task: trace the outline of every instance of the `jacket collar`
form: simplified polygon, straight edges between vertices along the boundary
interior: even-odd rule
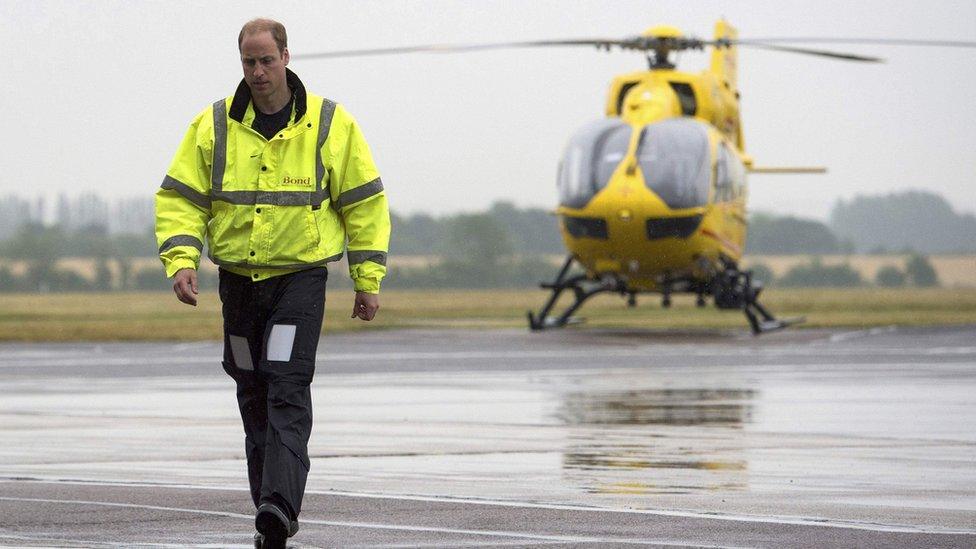
[[[297,75],[289,69],[286,68],[286,82],[292,92],[295,101],[293,122],[300,120],[307,110],[307,95],[304,85]],[[229,117],[238,122],[242,122],[248,106],[251,102],[251,93],[246,81],[242,79],[234,95],[229,112]]]

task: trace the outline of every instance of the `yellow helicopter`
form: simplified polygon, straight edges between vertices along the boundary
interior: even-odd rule
[[[890,39],[777,38],[742,40],[725,20],[717,21],[712,41],[689,37],[673,26],[657,26],[636,37],[621,39],[579,39],[458,45],[432,45],[332,52],[292,56],[297,59],[428,52],[456,52],[519,47],[560,46],[593,46],[607,50],[617,48],[647,53],[649,70],[616,76],[610,85],[604,118],[584,126],[571,137],[557,173],[560,229],[569,255],[554,281],[540,285],[552,294],[538,313],[527,313],[531,330],[562,327],[577,320],[572,315],[593,295],[611,291],[626,296],[628,305],[635,306],[638,292],[660,292],[663,306],[669,308],[674,293],[695,293],[699,307],[710,297],[719,309],[742,309],[754,334],[786,327],[803,319],[778,319],[757,301],[761,288],[749,271],[738,268],[746,242],[747,173],[824,173],[824,168],[760,168],[745,151],[737,85],[737,46],[745,46],[853,61],[880,62],[880,58],[782,45],[791,42],[811,42],[976,47],[976,42],[960,42]],[[683,50],[701,50],[712,47],[710,68],[698,73],[678,72],[669,55]],[[564,291],[570,291],[574,301],[557,314],[551,314]],[[583,269],[577,275],[572,270],[575,263]]]

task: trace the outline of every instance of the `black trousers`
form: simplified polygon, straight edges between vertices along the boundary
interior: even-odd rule
[[[312,425],[312,407],[310,389],[315,367],[315,357],[323,319],[327,272],[325,268],[314,268],[256,282],[221,269],[219,273],[219,287],[224,323],[224,369],[237,383],[237,397],[245,434],[245,446],[251,495],[255,506],[268,502],[279,504],[295,521],[300,511],[310,464],[307,447]]]

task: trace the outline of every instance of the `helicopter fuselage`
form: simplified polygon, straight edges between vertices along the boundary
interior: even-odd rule
[[[746,167],[751,161],[743,152],[737,93],[720,74],[710,71],[695,75],[664,68],[618,76],[611,85],[607,105],[607,119],[586,127],[571,141],[560,168],[560,225],[565,245],[592,277],[615,276],[633,291],[691,291],[702,288],[724,265],[737,263],[742,256],[746,235]]]

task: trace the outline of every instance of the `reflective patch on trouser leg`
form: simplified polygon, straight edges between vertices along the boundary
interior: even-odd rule
[[[230,342],[234,362],[237,368],[245,370],[254,370],[248,343],[247,338],[233,335],[228,335]]]
[[[267,360],[272,361],[280,361],[285,362],[290,361],[296,332],[296,325],[273,324],[268,340],[267,347]]]

